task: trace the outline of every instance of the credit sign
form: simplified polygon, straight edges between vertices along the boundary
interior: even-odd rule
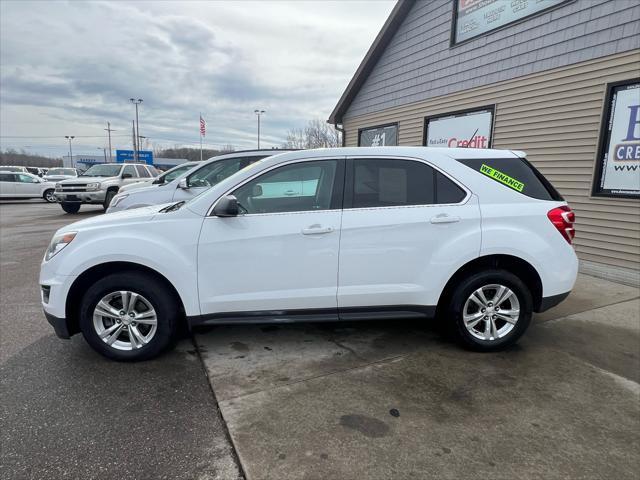
[[[596,175],[593,192],[596,195],[631,197],[640,197],[640,80],[609,85],[607,93],[601,138],[596,167]]]
[[[491,142],[494,108],[491,106],[476,110],[461,112],[456,112],[439,116],[425,118],[425,145],[431,147],[454,148],[458,147],[471,148],[491,148]]]

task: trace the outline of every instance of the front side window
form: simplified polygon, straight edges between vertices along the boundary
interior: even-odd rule
[[[244,213],[251,214],[293,212],[319,210],[327,210],[335,207],[332,203],[332,198],[335,198],[334,189],[336,182],[337,160],[322,160],[292,164],[277,168],[254,179],[232,192],[236,197]]]
[[[239,171],[243,166],[245,158],[238,158],[215,161],[204,166],[196,171],[188,177],[188,183],[189,187],[204,187],[208,188],[215,185],[230,176]]]
[[[17,177],[18,177],[18,181],[22,183],[37,183],[38,181],[34,178],[28,175],[22,174],[18,174]]]

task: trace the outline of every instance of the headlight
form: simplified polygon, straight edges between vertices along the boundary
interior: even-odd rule
[[[50,243],[45,255],[45,261],[48,261],[54,256],[67,246],[76,236],[78,232],[69,232],[54,236]]]
[[[96,183],[88,183],[86,186],[86,190],[88,191],[92,191],[99,190],[101,185],[100,184],[99,182],[94,182]]]
[[[61,183],[56,183],[55,188],[55,190],[60,191],[62,190],[62,186]]]
[[[128,194],[119,194],[114,197],[111,202],[110,207],[115,207],[123,200],[129,196]]]

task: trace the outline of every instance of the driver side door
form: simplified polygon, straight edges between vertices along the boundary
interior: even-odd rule
[[[257,318],[272,320],[289,321],[300,316],[337,320],[337,288],[338,258],[344,177],[344,159],[304,160],[274,168],[256,176],[229,193],[237,197],[242,213],[235,217],[205,216],[198,246],[198,288],[202,314],[211,318],[232,317],[236,319]]]

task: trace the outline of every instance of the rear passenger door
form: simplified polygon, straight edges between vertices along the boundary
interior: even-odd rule
[[[480,216],[477,198],[450,177],[422,160],[390,158],[358,158],[348,159],[345,186],[345,200],[342,221],[339,261],[338,304],[341,314],[363,307],[392,307],[405,306],[409,311],[414,307],[436,305],[441,288],[462,261],[477,257],[480,249]]]
[[[15,196],[15,184],[16,180],[15,177],[16,175],[12,173],[0,173],[0,197],[10,197]]]

